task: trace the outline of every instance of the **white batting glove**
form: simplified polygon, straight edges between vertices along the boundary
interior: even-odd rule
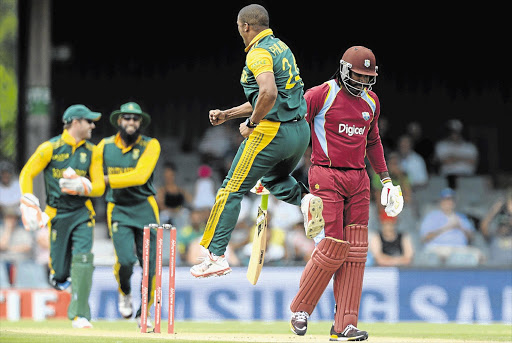
[[[401,186],[394,186],[390,178],[385,178],[381,181],[383,186],[381,194],[381,204],[385,206],[385,211],[389,217],[393,217],[397,216],[402,210],[404,205],[404,200],[402,195]]]
[[[44,228],[49,220],[49,216],[45,213],[41,211],[39,201],[37,197],[30,193],[24,193],[20,200],[20,206],[21,216],[24,227],[27,231],[33,231]]]
[[[92,186],[91,182],[87,178],[78,176],[72,167],[68,167],[63,174],[63,178],[59,179],[59,185],[62,192],[67,194],[74,195],[87,196],[92,190]]]

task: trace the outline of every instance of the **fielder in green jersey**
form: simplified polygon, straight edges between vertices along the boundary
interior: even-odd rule
[[[120,131],[116,135],[105,138],[98,144],[97,148],[103,167],[105,182],[108,186],[106,194],[107,208],[107,220],[115,251],[116,261],[114,268],[114,274],[118,283],[119,299],[118,307],[119,311],[124,318],[131,318],[133,313],[132,304],[131,285],[130,281],[133,273],[133,267],[137,260],[143,265],[142,257],[143,241],[143,227],[151,223],[159,223],[159,212],[155,197],[156,191],[153,184],[153,173],[160,154],[160,145],[157,139],[141,135],[140,130],[148,126],[150,122],[150,117],[147,113],[143,112],[137,103],[130,102],[122,105],[120,109],[113,112],[110,117],[110,123]],[[149,287],[148,292],[150,296],[148,310],[153,302],[155,262],[156,231],[152,229],[150,242]],[[135,316],[140,327],[141,308],[139,308]],[[152,326],[148,318],[148,327]]]
[[[68,314],[74,328],[90,328],[91,313],[88,301],[92,285],[93,263],[92,245],[95,220],[95,213],[90,197],[103,195],[105,187],[101,166],[94,151],[94,145],[88,141],[95,126],[94,122],[100,119],[101,114],[90,110],[83,105],[71,105],[63,114],[64,129],[63,133],[41,144],[27,162],[20,174],[20,185],[23,196],[21,202],[23,221],[26,228],[31,230],[45,227],[45,222],[33,219],[41,216],[38,199],[32,194],[34,178],[43,170],[46,193],[46,205],[45,214],[49,219],[48,226],[50,246],[50,283],[56,289],[63,290],[71,284],[72,290],[71,302],[68,308]]]
[[[303,90],[304,86],[293,53],[285,43],[274,36],[273,32],[269,27],[269,17],[264,7],[252,4],[241,9],[237,19],[238,30],[244,42],[247,55],[240,81],[248,101],[242,105],[226,110],[211,110],[208,116],[212,125],[218,125],[235,118],[250,117],[239,128],[241,134],[245,139],[240,146],[227,176],[218,192],[200,244],[208,250],[208,257],[201,263],[191,268],[191,274],[196,277],[207,277],[215,275],[225,275],[231,271],[224,254],[239,215],[242,197],[261,179],[262,183],[277,199],[300,206],[305,216],[305,227],[307,235],[316,234],[323,228],[322,207],[321,199],[310,194],[305,186],[290,175],[302,157],[310,141],[310,127],[304,119],[307,109]],[[317,213],[313,217],[310,211]]]

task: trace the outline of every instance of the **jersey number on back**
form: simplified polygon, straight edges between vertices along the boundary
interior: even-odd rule
[[[283,71],[287,69],[288,69],[289,77],[286,84],[286,89],[292,89],[296,84],[298,81],[303,87],[303,85],[295,59],[295,58],[292,54],[293,60],[293,67],[292,65],[287,58],[283,58],[282,63],[282,69]],[[292,78],[294,82],[292,82]]]

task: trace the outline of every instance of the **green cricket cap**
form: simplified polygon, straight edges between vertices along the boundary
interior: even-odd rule
[[[147,113],[143,112],[141,108],[137,103],[133,102],[129,102],[120,106],[120,110],[116,110],[111,113],[110,118],[110,123],[116,128],[118,128],[118,118],[123,114],[135,114],[141,116],[141,128],[147,128],[151,121],[151,117]]]
[[[72,105],[67,108],[63,115],[62,119],[64,123],[70,123],[74,119],[87,119],[97,121],[101,118],[101,113],[91,111],[90,109],[85,106],[81,104],[75,104],[77,105]]]

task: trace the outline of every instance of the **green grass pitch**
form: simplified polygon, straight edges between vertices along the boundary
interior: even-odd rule
[[[56,343],[83,343],[87,342],[100,343],[138,343],[142,341],[155,342],[169,341],[176,342],[328,342],[331,322],[310,322],[307,334],[303,336],[297,336],[291,333],[288,322],[242,322],[230,321],[208,322],[177,322],[174,335],[167,334],[167,322],[162,320],[162,334],[149,333],[141,334],[134,321],[93,321],[94,329],[72,329],[70,321],[64,320],[51,320],[39,322],[24,320],[13,322],[2,320],[0,324],[0,342],[5,343],[9,342],[37,343],[41,342]],[[445,324],[421,323],[359,323],[358,327],[369,332],[369,342],[410,342],[414,343],[423,342],[435,343],[466,342],[512,342],[512,325],[502,324],[457,324],[453,323]]]

